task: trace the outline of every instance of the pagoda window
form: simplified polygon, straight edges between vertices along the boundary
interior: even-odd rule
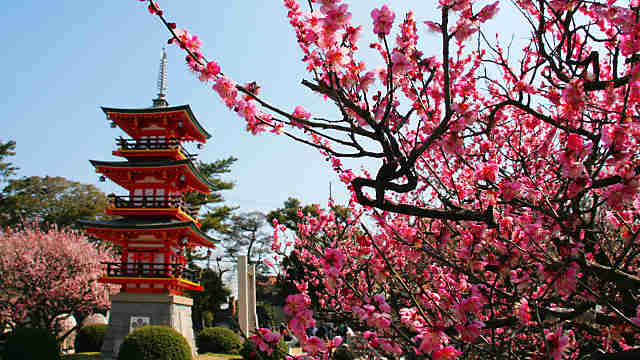
[[[143,196],[143,189],[139,188],[137,188],[133,190],[133,194],[132,198],[134,205],[134,207],[140,207],[142,206]]]
[[[144,207],[156,207],[155,204],[155,199],[154,194],[155,192],[153,188],[147,188],[145,189],[144,190],[144,199],[145,203]]]
[[[143,145],[150,149],[157,149],[166,148],[166,136],[162,135],[153,135],[149,136],[142,136],[140,140],[141,141]]]
[[[169,199],[171,199],[176,205],[180,206],[180,202],[184,201],[183,200],[182,195],[180,192],[174,191],[170,191],[169,194]]]
[[[132,272],[138,276],[143,275],[152,275],[153,271],[152,272],[151,264],[153,260],[153,254],[146,252],[134,252],[130,258],[133,261],[129,261],[128,268]]]
[[[149,149],[154,149],[158,147],[158,141],[157,136],[149,136]]]
[[[147,136],[141,136],[140,138],[136,140],[136,142],[138,146],[139,149],[145,149],[147,148],[149,144],[149,140]]]
[[[127,261],[126,272],[129,274],[133,274],[135,271],[135,264],[134,266],[135,260],[135,253],[128,253],[127,257]]]
[[[167,202],[167,199],[165,195],[165,189],[163,188],[159,188],[155,190],[155,197],[156,203],[158,207],[166,208],[170,206]]]
[[[165,263],[165,254],[163,253],[154,253],[153,264],[154,262],[153,268],[154,266],[154,273],[157,275],[167,275],[166,272],[167,269]]]
[[[173,206],[169,202],[170,199],[167,197],[167,193],[165,188],[135,188],[131,193],[133,203],[134,207],[141,208],[139,207],[152,208],[164,208]]]

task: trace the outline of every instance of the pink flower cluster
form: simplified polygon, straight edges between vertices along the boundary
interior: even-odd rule
[[[546,340],[549,345],[549,350],[551,357],[555,360],[561,360],[570,342],[570,340],[566,333],[564,333],[562,327],[559,327],[555,332],[549,332],[546,336]]]
[[[413,12],[404,13],[394,43],[387,41],[396,16],[386,4],[370,11],[376,38],[369,46],[380,58],[372,67],[359,60],[358,43],[363,27],[350,23],[356,17],[346,0],[313,0],[310,9],[294,0],[283,0],[304,64],[314,80],[310,87],[325,100],[336,104],[338,119],[314,117],[302,104],[291,110],[274,110],[258,97],[256,85],[240,85],[223,75],[217,62],[208,61],[200,54],[201,40],[183,30],[176,30],[177,41],[192,54],[187,63],[202,81],[210,81],[224,103],[246,121],[248,132],[283,132],[285,124],[308,144],[315,147],[352,192],[347,207],[352,217],[341,222],[330,210],[301,216],[293,251],[306,266],[294,283],[302,293],[286,298],[290,329],[300,340],[308,357],[328,358],[332,345],[304,332],[315,323],[308,291],[320,288],[313,304],[346,317],[363,329],[351,336],[387,357],[413,350],[434,359],[457,358],[462,350],[480,358],[483,349],[507,344],[533,357],[561,358],[567,349],[597,347],[607,348],[636,346],[628,329],[640,319],[610,304],[601,304],[615,324],[598,324],[595,332],[561,326],[565,319],[540,321],[532,315],[547,311],[549,305],[567,308],[608,299],[622,299],[621,287],[607,285],[616,281],[598,271],[615,264],[617,277],[637,276],[640,203],[640,64],[636,60],[640,48],[637,0],[621,5],[614,1],[593,3],[559,0],[542,3],[520,0],[514,3],[528,20],[545,18],[545,28],[531,27],[532,34],[543,30],[541,43],[535,35],[522,47],[516,67],[509,49],[485,36],[471,46],[467,43],[498,11],[498,2],[479,3],[471,0],[439,0],[440,18],[424,22],[438,39],[436,47],[420,43]],[[393,171],[374,173],[367,166],[358,171],[347,169],[344,158],[367,159],[397,165]],[[282,249],[278,235],[280,224],[274,224],[274,248]],[[162,12],[151,2],[155,15]]]
[[[260,351],[265,352],[270,356],[278,347],[281,336],[279,333],[274,332],[269,329],[265,328],[258,328],[257,333],[251,336],[250,338],[256,345]]]
[[[639,304],[636,308],[636,316],[631,319],[632,321],[636,326],[640,327],[640,306]]]
[[[383,5],[380,9],[373,9],[371,13],[372,18],[374,23],[374,33],[380,36],[388,35],[395,19],[395,15],[390,9],[387,5]]]
[[[389,327],[391,323],[391,309],[383,295],[377,293],[373,298],[373,303],[366,303],[361,306],[354,306],[352,309],[355,314],[359,317],[360,321],[367,324],[368,326],[379,329],[385,329]]]
[[[0,301],[0,328],[11,322],[16,326],[24,326],[50,328],[54,326],[53,319],[58,315],[65,313],[89,314],[94,311],[106,310],[109,306],[109,292],[116,289],[97,283],[98,278],[103,275],[104,269],[101,263],[115,261],[114,255],[110,249],[90,243],[87,237],[78,233],[51,228],[45,231],[29,226],[21,230],[4,229],[0,235],[0,292],[13,295],[6,301]]]

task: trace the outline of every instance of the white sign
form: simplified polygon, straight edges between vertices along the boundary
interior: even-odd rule
[[[132,332],[137,329],[144,326],[149,325],[150,325],[150,318],[148,317],[143,317],[131,316],[130,319],[130,331],[128,332]]]

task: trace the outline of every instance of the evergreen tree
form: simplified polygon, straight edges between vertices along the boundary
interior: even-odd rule
[[[206,233],[213,232],[219,234],[225,234],[228,230],[227,220],[236,208],[226,205],[221,205],[224,201],[220,191],[232,189],[234,185],[233,182],[221,180],[221,175],[231,172],[231,165],[238,159],[234,157],[229,157],[225,159],[220,159],[210,163],[198,161],[196,165],[201,175],[206,178],[209,183],[213,185],[209,194],[205,194],[196,192],[185,194],[185,201],[193,207],[200,209],[200,213],[199,220],[201,224],[201,230]],[[193,265],[193,261],[198,261],[206,260],[211,254],[210,250],[205,253],[196,249],[187,250],[187,258],[189,263]]]
[[[225,205],[219,205],[225,200],[220,193],[220,191],[232,189],[234,185],[233,182],[225,181],[220,178],[221,175],[229,173],[233,164],[238,158],[230,157],[225,159],[220,159],[210,163],[198,161],[196,165],[201,175],[207,179],[209,183],[214,185],[209,194],[195,193],[189,193],[186,197],[186,201],[195,207],[204,207],[204,213],[201,214],[200,221],[202,225],[201,229],[205,232],[214,231],[220,233],[225,233],[228,227],[225,221],[236,208]]]
[[[5,158],[11,156],[15,156],[16,141],[8,141],[4,143],[0,143],[0,182],[4,182],[9,176],[15,175],[15,171],[19,168],[14,166],[11,162],[5,162]]]
[[[204,287],[204,292],[194,291],[187,291],[188,295],[193,299],[192,316],[195,329],[200,330],[206,327],[205,320],[205,313],[210,312],[214,315],[220,311],[222,305],[228,303],[228,297],[231,293],[230,289],[224,285],[222,274],[212,269],[204,268],[201,272],[201,278],[200,282]]]
[[[95,219],[103,216],[107,201],[105,194],[93,185],[80,183],[61,177],[44,177],[33,176],[17,179],[11,179],[0,195],[0,226],[13,226],[23,223],[35,222],[46,226],[55,224],[60,227],[76,227],[75,222],[79,219]]]
[[[256,269],[258,273],[265,273],[269,271],[269,267],[267,262],[271,261],[275,253],[271,248],[272,239],[271,234],[268,230],[267,223],[265,215],[259,212],[250,212],[231,217],[228,230],[223,241],[223,246],[225,250],[225,257],[235,264],[235,257],[239,255],[246,255],[249,263],[256,265]]]

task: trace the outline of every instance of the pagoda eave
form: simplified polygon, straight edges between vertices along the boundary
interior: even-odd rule
[[[185,221],[190,221],[194,222],[196,226],[200,227],[199,221],[183,211],[178,208],[120,208],[110,207],[105,210],[105,213],[109,215],[122,216],[136,216],[141,215],[162,216],[173,217],[180,220]]]
[[[146,180],[145,186],[166,186],[167,183],[172,183],[174,188],[179,189],[187,189],[191,191],[197,191],[205,193],[210,193],[213,186],[207,179],[203,177],[190,160],[184,160],[155,162],[103,161],[90,160],[90,162],[95,168],[96,172],[101,173],[123,187],[129,189],[136,184],[141,184],[140,179]]]
[[[186,160],[187,156],[177,149],[165,150],[124,150],[120,149],[112,152],[113,155],[130,159],[135,159],[142,158],[140,159],[157,158],[169,158],[177,161],[182,160]]]
[[[108,118],[132,137],[149,136],[166,135],[180,139],[184,141],[195,141],[203,143],[212,136],[200,125],[188,104],[179,106],[131,109],[100,107]],[[183,126],[172,125],[181,123]]]
[[[163,236],[171,241],[176,242],[186,238],[188,242],[184,245],[197,246],[201,246],[214,249],[216,240],[210,237],[205,233],[192,221],[177,222],[133,222],[120,220],[116,220],[111,222],[105,221],[79,221],[78,224],[82,226],[87,233],[104,240],[109,240],[115,244],[120,245],[126,242],[132,237],[136,235],[150,234],[154,235]]]
[[[183,279],[177,278],[164,278],[142,277],[122,277],[102,276],[97,280],[101,283],[117,284],[121,285],[136,284],[160,284],[165,286],[163,287],[171,287],[180,288],[184,290],[203,291],[203,286],[199,284]],[[162,292],[164,288],[155,288],[151,287],[149,288],[138,288],[137,291],[156,292]]]

